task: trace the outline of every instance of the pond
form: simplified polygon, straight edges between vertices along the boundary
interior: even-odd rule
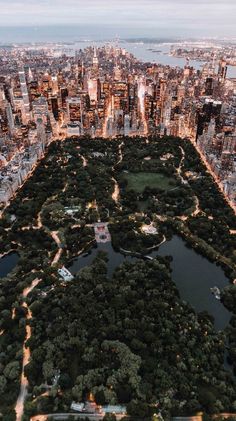
[[[0,278],[2,278],[8,275],[15,267],[20,257],[17,252],[11,252],[0,258]]]
[[[159,249],[148,254],[153,257],[158,256],[165,256],[170,255],[174,258],[171,263],[172,273],[172,277],[178,288],[181,298],[190,304],[194,308],[196,312],[206,311],[215,318],[215,328],[218,330],[224,329],[228,324],[232,314],[224,307],[220,301],[215,298],[209,289],[215,286],[223,288],[229,284],[229,281],[223,272],[222,268],[211,262],[197,253],[192,248],[188,248],[184,240],[176,235],[171,240],[161,245]],[[81,269],[86,266],[91,264],[97,254],[98,250],[103,250],[107,252],[109,260],[108,263],[108,276],[111,277],[116,267],[126,261],[135,261],[136,258],[131,256],[125,256],[119,252],[115,252],[110,242],[105,244],[99,244],[97,248],[93,248],[90,253],[78,257],[73,260],[68,268],[74,276]]]
[[[160,248],[156,254],[162,256],[171,255],[173,258],[171,265],[173,271],[172,276],[178,288],[181,298],[186,301],[189,302],[196,312],[206,311],[214,317],[215,321],[215,327],[217,330],[224,329],[228,324],[232,314],[223,306],[221,302],[214,297],[210,290],[211,287],[217,286],[220,290],[229,284],[229,280],[225,275],[221,267],[211,262],[206,258],[197,253],[194,249],[187,247],[186,242],[177,236],[174,236],[171,241],[164,243]]]

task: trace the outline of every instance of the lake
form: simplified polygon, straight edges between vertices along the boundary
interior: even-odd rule
[[[214,297],[209,289],[217,285],[220,289],[230,284],[229,281],[221,268],[204,257],[196,253],[194,249],[188,248],[184,240],[177,236],[173,236],[172,240],[168,241],[161,245],[159,249],[148,254],[153,257],[158,256],[165,256],[170,255],[174,258],[171,263],[172,273],[172,277],[178,288],[181,298],[190,304],[194,308],[196,312],[206,311],[215,318],[215,328],[218,330],[224,329],[229,323],[232,314],[223,306],[221,302]],[[93,248],[89,254],[80,256],[74,259],[68,268],[74,276],[79,270],[86,266],[91,264],[97,254],[98,250],[103,250],[107,252],[109,260],[108,263],[108,276],[111,277],[115,269],[125,261],[135,262],[135,257],[129,256],[125,256],[119,252],[115,252],[110,242],[105,244],[99,244],[97,248]]]
[[[8,275],[15,267],[20,257],[17,252],[11,252],[1,258],[0,259],[0,278],[2,278]]]

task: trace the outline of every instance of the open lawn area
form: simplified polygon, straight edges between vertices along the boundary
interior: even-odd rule
[[[169,190],[174,188],[176,184],[174,179],[160,173],[144,172],[140,172],[138,173],[130,173],[125,175],[125,178],[128,182],[128,190],[132,189],[139,193],[142,193],[146,187],[153,188],[160,188],[165,190]]]

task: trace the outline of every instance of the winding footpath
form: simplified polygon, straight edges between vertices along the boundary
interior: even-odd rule
[[[182,146],[178,147],[180,148],[182,155],[179,166],[177,169],[178,176],[179,176],[183,184],[189,183],[183,178],[182,173],[182,168],[184,164],[185,154],[185,152]],[[201,212],[199,200],[197,196],[194,196],[195,204],[195,209],[192,213],[191,216],[194,217],[198,215]],[[186,216],[182,216],[180,219],[184,221],[188,219],[188,217]]]
[[[186,179],[185,181],[182,175],[182,169],[185,157],[185,152],[183,148],[181,147],[183,146],[179,146],[179,147],[181,151],[182,156],[179,164],[179,167],[177,168],[177,172],[183,184],[187,183],[186,182]]]
[[[78,156],[82,159],[83,165],[83,167],[86,167],[88,163],[87,159],[82,155],[80,153]]]
[[[37,228],[40,229],[43,227],[42,221],[41,218],[41,212],[39,212],[37,218]]]
[[[30,349],[26,346],[26,342],[30,339],[31,335],[31,327],[29,323],[27,323],[26,328],[26,336],[23,345],[23,357],[22,366],[21,381],[20,392],[16,404],[15,408],[16,416],[16,421],[21,421],[24,413],[24,404],[27,394],[28,380],[24,373],[24,369],[30,360]],[[38,278],[32,281],[30,286],[24,289],[22,295],[24,299],[28,296],[31,291],[42,281]],[[32,318],[32,314],[26,302],[25,299],[22,305],[27,311],[26,320],[28,321]]]
[[[112,194],[112,198],[118,206],[119,203],[120,191],[119,185],[117,181],[113,176],[112,179],[113,183],[114,181],[114,190]],[[119,145],[118,150],[118,154],[119,158],[117,162],[116,162],[112,168],[113,171],[115,171],[115,167],[120,164],[123,160],[122,146],[124,145],[124,142],[121,142]],[[121,210],[121,207],[120,208]]]
[[[195,198],[195,205],[196,207],[194,211],[192,212],[191,216],[194,217],[196,216],[201,212],[199,200],[197,196],[193,197]]]
[[[58,250],[52,262],[52,266],[53,266],[58,263],[59,260],[63,251],[62,246],[61,248],[61,243],[60,239],[58,235],[58,231],[53,231],[49,234],[51,234],[51,236],[56,243],[58,247]]]
[[[113,177],[112,176],[112,181],[113,181],[115,186],[114,189],[113,193],[112,194],[112,199],[116,202],[114,203],[118,204],[120,193],[119,185],[118,184],[117,180]]]
[[[119,150],[119,159],[115,165],[115,166],[119,165],[123,160],[123,157],[122,148],[124,144],[124,142],[121,142],[119,145],[118,152]]]

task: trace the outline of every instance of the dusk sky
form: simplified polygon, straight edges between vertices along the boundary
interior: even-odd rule
[[[118,0],[0,0],[0,27],[11,26],[31,26],[54,25],[77,25],[83,27],[95,25],[104,26],[105,30],[112,25],[114,29],[119,30],[119,34],[127,36],[129,33],[136,36],[171,36],[175,35],[182,36],[236,36],[235,22],[236,12],[236,0]]]

